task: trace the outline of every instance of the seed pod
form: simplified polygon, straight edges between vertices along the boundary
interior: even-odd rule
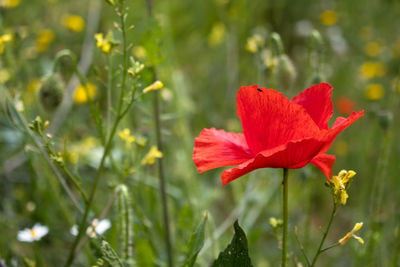
[[[120,233],[122,253],[123,258],[128,261],[133,258],[133,217],[128,189],[125,185],[120,185],[116,188],[118,199],[118,213]]]
[[[277,80],[279,84],[279,88],[281,88],[286,91],[290,90],[293,85],[295,80],[297,76],[297,72],[293,63],[289,57],[285,54],[283,54],[278,57],[277,76]]]
[[[62,100],[65,86],[63,81],[60,75],[52,73],[43,77],[41,86],[39,90],[39,98],[41,103],[43,107],[46,111],[54,111],[58,107]]]

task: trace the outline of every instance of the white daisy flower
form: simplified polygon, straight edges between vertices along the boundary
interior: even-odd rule
[[[22,242],[29,242],[38,241],[49,232],[49,228],[46,226],[41,225],[40,223],[36,223],[31,229],[27,228],[18,232],[17,239]]]
[[[90,238],[96,237],[97,234],[102,234],[111,227],[111,222],[107,219],[102,220],[94,219],[91,224],[87,229],[86,233]],[[72,235],[77,236],[78,234],[78,227],[79,226],[75,225],[71,228],[70,232]]]

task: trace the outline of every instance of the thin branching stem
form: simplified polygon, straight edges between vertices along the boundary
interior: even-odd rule
[[[110,135],[106,143],[102,158],[94,179],[94,183],[91,190],[86,207],[84,212],[83,217],[79,226],[79,231],[77,235],[71,248],[69,256],[65,265],[66,267],[71,266],[75,257],[75,251],[84,232],[86,222],[100,179],[102,173],[105,166],[105,161],[108,155],[111,150],[112,145],[112,141],[115,135],[118,126],[123,117],[121,114],[126,114],[126,112],[122,113],[124,96],[125,96],[126,86],[126,81],[128,65],[127,58],[127,50],[126,29],[125,24],[126,16],[124,7],[122,2],[121,6],[119,11],[117,12],[120,18],[122,35],[123,41],[123,67],[121,87],[120,97],[117,112],[117,116],[113,126],[111,130]]]
[[[318,258],[321,253],[327,250],[328,249],[322,249],[323,246],[330,229],[334,218],[336,214],[337,210],[337,205],[335,202],[333,207],[331,215],[326,229],[324,233],[317,251],[314,257],[311,266],[314,267]]]
[[[305,251],[303,244],[302,244],[298,235],[297,226],[295,226],[295,232],[294,230],[296,240],[299,246],[301,253],[302,251],[303,256],[306,261],[307,265],[308,266],[310,267],[311,265],[311,263]]]

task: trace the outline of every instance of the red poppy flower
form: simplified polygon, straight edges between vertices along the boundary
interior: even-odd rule
[[[355,102],[350,98],[342,96],[338,98],[336,102],[336,107],[340,114],[344,115],[348,115],[352,113],[351,112],[355,110],[355,106],[356,106]]]
[[[328,122],[333,113],[331,97],[332,87],[326,83],[321,83],[310,87],[296,96],[291,101],[280,93],[272,89],[260,88],[256,85],[241,87],[237,94],[237,113],[242,123],[243,134],[227,132],[213,128],[203,130],[195,140],[193,159],[197,168],[200,173],[219,167],[237,165],[232,168],[223,171],[222,176],[223,185],[253,170],[261,168],[300,168],[310,163],[318,167],[327,177],[329,181],[335,159],[333,155],[325,154],[338,134],[363,115],[363,111],[357,113],[353,112],[348,118],[338,117],[329,130]]]

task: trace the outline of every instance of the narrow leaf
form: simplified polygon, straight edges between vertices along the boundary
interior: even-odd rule
[[[193,232],[190,240],[188,246],[188,251],[187,258],[182,267],[192,267],[194,264],[197,258],[198,254],[202,248],[204,244],[204,237],[205,227],[207,220],[208,216],[207,212],[204,218],[201,223],[197,226],[196,230]]]
[[[251,260],[248,253],[248,246],[247,239],[245,233],[241,228],[238,223],[238,221],[235,221],[234,226],[235,233],[233,238],[231,242],[225,250],[219,254],[218,258],[214,262],[211,267],[253,267]]]

